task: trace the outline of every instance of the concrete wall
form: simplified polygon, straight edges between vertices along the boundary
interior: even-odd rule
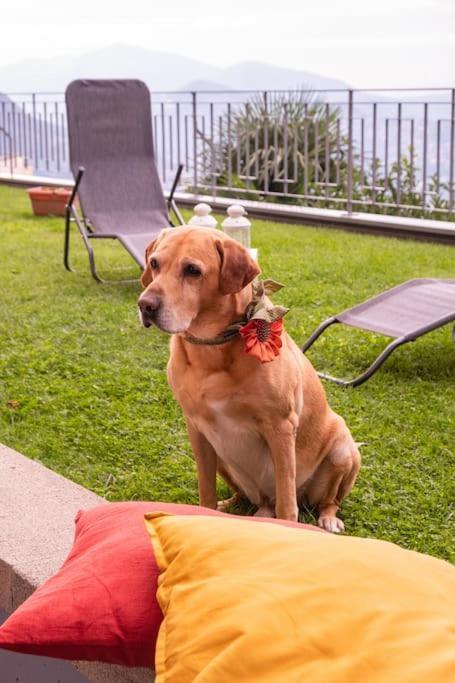
[[[9,614],[21,604],[29,595],[61,566],[71,547],[74,535],[74,516],[79,509],[92,507],[107,502],[102,498],[5,446],[0,444],[0,613]],[[153,681],[153,672],[148,669],[135,669],[91,662],[79,662],[70,664],[44,658],[10,654],[0,650],[0,683],[83,683],[88,680],[94,683],[146,683]],[[15,665],[18,670],[13,674]]]

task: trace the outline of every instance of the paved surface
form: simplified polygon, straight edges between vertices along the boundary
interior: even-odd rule
[[[0,683],[87,683],[88,679],[76,670],[69,663],[53,659],[19,654],[0,649]],[[4,621],[7,616],[5,612],[0,611],[0,624]]]
[[[13,575],[10,588],[4,580],[0,581],[0,608],[11,611],[27,597],[24,593],[29,586],[29,593],[42,583],[61,566],[71,547],[74,534],[74,518],[79,509],[93,507],[103,502],[102,498],[47,469],[38,462],[31,460],[0,444],[0,574],[8,568],[13,568],[15,574],[20,575],[20,584],[15,584]]]
[[[40,585],[58,569],[65,559],[73,542],[75,513],[80,509],[86,509],[106,502],[104,499],[7,447],[0,444],[0,612],[11,613]],[[70,678],[51,673],[49,659],[22,656],[14,678],[8,678],[0,658],[0,683],[81,683],[87,680],[97,683],[151,683],[153,679],[152,671],[147,669],[132,669],[96,663],[82,662],[74,664],[84,675]],[[30,679],[27,667],[34,659],[39,667]],[[9,665],[15,655],[2,655]],[[62,671],[76,671],[71,665],[65,664]],[[47,672],[43,679],[43,671]]]

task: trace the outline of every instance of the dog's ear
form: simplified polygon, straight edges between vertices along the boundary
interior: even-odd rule
[[[232,239],[216,240],[216,248],[220,256],[221,262],[219,287],[222,294],[225,295],[239,292],[251,282],[260,272],[258,264],[250,255],[246,248]]]
[[[145,268],[142,274],[141,279],[141,283],[144,288],[148,286],[153,280],[153,276],[152,271],[150,264],[150,257],[153,252],[156,248],[158,244],[162,239],[166,235],[174,229],[172,228],[164,228],[159,234],[156,239],[149,244],[146,248],[145,253]]]
[[[142,274],[141,279],[141,283],[144,288],[148,286],[152,282],[153,278],[152,271],[150,264],[150,254],[154,251],[158,238],[153,241],[146,247],[145,254],[145,268]]]

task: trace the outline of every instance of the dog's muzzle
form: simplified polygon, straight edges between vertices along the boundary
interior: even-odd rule
[[[151,294],[141,295],[138,301],[138,305],[141,315],[141,319],[144,327],[148,328],[154,323],[156,323],[156,318],[161,305],[161,299],[158,295],[150,293]]]

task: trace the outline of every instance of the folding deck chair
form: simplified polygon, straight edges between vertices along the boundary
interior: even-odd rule
[[[322,333],[332,324],[343,323],[349,326],[382,334],[394,338],[364,373],[351,380],[346,380],[322,373],[317,373],[322,377],[344,386],[358,386],[371,377],[396,348],[446,324],[455,321],[455,279],[414,279],[403,283],[324,321],[307,340],[301,350],[305,353]]]
[[[97,282],[107,282],[97,274],[93,249],[90,244],[91,239],[116,239],[124,246],[140,267],[144,267],[145,247],[161,229],[172,225],[168,214],[172,210],[179,222],[183,221],[173,198],[183,167],[179,166],[167,203],[164,197],[155,162],[152,133],[150,93],[146,85],[138,80],[75,80],[66,88],[70,159],[70,166],[76,182],[66,210],[64,249],[64,266],[72,271],[69,260],[70,223],[75,221],[87,249],[91,273]],[[82,211],[82,219],[78,214],[74,201],[77,193],[79,197]]]

